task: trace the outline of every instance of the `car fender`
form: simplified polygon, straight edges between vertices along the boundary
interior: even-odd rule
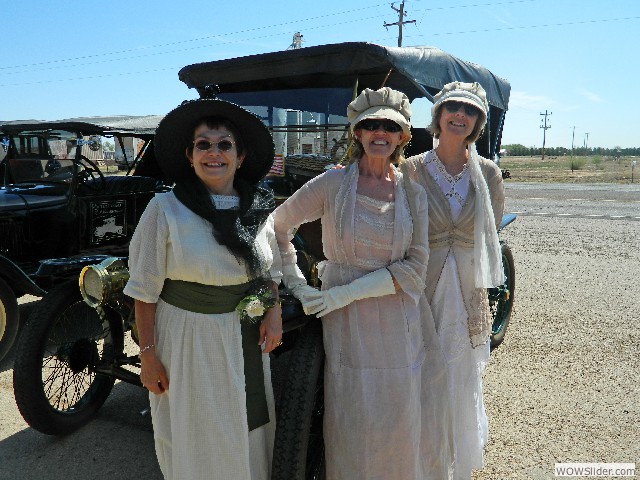
[[[17,297],[28,294],[40,297],[44,296],[47,292],[36,284],[21,268],[8,258],[0,254],[0,277],[10,285]]]

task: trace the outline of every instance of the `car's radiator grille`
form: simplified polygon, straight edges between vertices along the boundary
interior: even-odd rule
[[[25,254],[24,249],[26,242],[24,228],[24,223],[21,221],[16,221],[12,219],[6,219],[4,220],[0,220],[0,253],[12,260],[18,260]]]

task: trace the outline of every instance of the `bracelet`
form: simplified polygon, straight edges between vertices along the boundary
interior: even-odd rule
[[[156,346],[154,345],[156,344],[150,344],[140,349],[139,354],[140,355],[141,355],[148,350]]]

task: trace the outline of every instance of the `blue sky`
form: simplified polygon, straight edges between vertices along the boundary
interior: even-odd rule
[[[76,116],[164,114],[183,101],[197,96],[176,78],[179,69],[187,64],[287,49],[296,30],[304,35],[303,47],[350,41],[364,41],[393,46],[397,45],[397,27],[383,28],[399,18],[389,2],[352,0],[294,1],[220,1],[112,0],[108,3],[91,1],[27,0],[4,2],[3,9],[3,61],[0,67],[0,119],[58,119]],[[462,59],[480,64],[511,82],[512,90],[502,144],[519,143],[529,147],[542,145],[541,113],[551,111],[546,146],[583,147],[640,147],[640,52],[640,2],[636,0],[599,1],[591,0],[405,0],[406,20],[417,20],[404,26],[403,45],[433,45]],[[428,113],[416,113],[413,124],[427,124]]]

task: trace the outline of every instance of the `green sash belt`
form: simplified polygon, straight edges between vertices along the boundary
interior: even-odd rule
[[[252,282],[236,285],[222,286],[206,285],[197,283],[166,279],[160,297],[166,302],[181,309],[197,313],[208,314],[215,314],[228,313],[234,311],[237,305],[248,293],[253,284]],[[259,337],[259,323],[243,322],[241,327],[245,382],[247,420],[250,431],[269,422],[269,417],[266,399],[261,347],[258,343]]]

